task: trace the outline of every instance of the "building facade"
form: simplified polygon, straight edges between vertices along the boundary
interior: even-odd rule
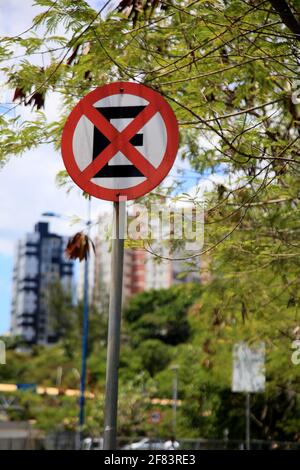
[[[27,234],[18,243],[15,256],[13,275],[12,307],[11,314],[11,335],[22,337],[28,344],[46,344],[56,342],[57,336],[49,316],[48,302],[50,286],[56,282],[60,282],[63,288],[71,294],[73,285],[74,263],[66,258],[64,253],[68,238],[49,232],[49,223],[40,222],[35,225],[34,233]]]
[[[152,289],[168,288],[175,284],[189,282],[200,283],[200,267],[193,272],[183,273],[187,270],[185,261],[177,261],[170,259],[159,259],[147,251],[141,248],[125,248],[124,253],[123,282],[123,303],[126,303],[130,297],[138,293]],[[111,245],[110,241],[95,237],[95,253],[91,254],[89,269],[89,294],[90,302],[100,310],[107,309],[108,303],[111,278]],[[79,299],[83,299],[84,263],[81,263],[77,288],[77,295]],[[163,254],[158,248],[161,254],[167,257],[168,253],[163,250]],[[171,255],[176,257],[176,254]]]

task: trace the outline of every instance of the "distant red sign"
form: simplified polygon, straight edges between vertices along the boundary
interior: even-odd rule
[[[159,424],[161,422],[162,416],[161,412],[158,410],[154,410],[149,413],[149,421],[153,424]]]

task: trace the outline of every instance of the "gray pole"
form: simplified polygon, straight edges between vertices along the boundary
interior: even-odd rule
[[[85,404],[86,382],[87,366],[88,346],[89,324],[89,256],[88,254],[85,260],[84,271],[84,287],[83,310],[83,321],[82,344],[82,353],[81,374],[80,379],[79,420],[79,445],[81,449],[83,439],[83,432],[85,420]],[[88,206],[88,219],[86,222],[87,232],[87,236],[90,237],[91,213],[91,197],[89,197]]]
[[[177,420],[177,410],[178,390],[178,367],[179,366],[175,365],[171,367],[174,373],[173,380],[173,434],[174,438],[176,438]]]
[[[118,387],[118,372],[119,362],[120,340],[121,311],[122,303],[123,266],[124,250],[124,238],[123,234],[125,221],[125,201],[123,202],[114,202],[114,211],[112,249],[111,260],[111,281],[109,307],[108,342],[107,349],[106,386],[105,399],[104,432],[104,450],[112,450],[116,449],[117,425]]]
[[[246,450],[250,450],[251,446],[250,445],[250,394],[248,391],[246,394]]]

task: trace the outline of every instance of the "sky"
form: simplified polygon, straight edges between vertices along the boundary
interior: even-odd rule
[[[65,188],[58,188],[55,183],[56,173],[64,168],[61,156],[58,152],[54,152],[50,145],[43,145],[37,149],[26,153],[20,157],[11,157],[8,162],[0,171],[0,334],[8,332],[10,324],[10,312],[13,256],[16,243],[25,233],[32,232],[35,223],[39,220],[48,220],[40,216],[43,212],[50,211],[66,216],[61,219],[48,219],[51,231],[64,235],[72,235],[82,228],[82,224],[75,226],[71,224],[67,216],[76,216],[86,220],[87,216],[87,202],[82,196],[82,191],[76,187],[67,195]],[[32,6],[33,0],[0,0],[0,35],[17,35],[29,27],[32,19],[40,10]],[[46,115],[49,120],[54,119],[59,111],[59,98],[54,94],[46,102]],[[178,166],[186,168],[185,183],[185,191],[196,184],[195,173],[187,169],[188,164],[176,163],[171,174],[175,176]],[[92,220],[101,212],[109,210],[109,202],[92,199]],[[21,107],[22,118],[31,119],[30,109]],[[99,9],[104,2],[100,0],[89,0],[90,5]],[[208,178],[203,187],[211,184],[211,178]],[[222,175],[215,175],[214,180],[222,179]],[[4,111],[0,104],[0,113]],[[0,77],[0,82],[3,82],[3,77]],[[10,102],[13,96],[8,96]],[[1,103],[4,97],[0,96]]]
[[[10,312],[13,259],[14,248],[18,239],[26,233],[32,231],[35,223],[39,220],[48,220],[40,217],[43,212],[50,211],[70,216],[75,215],[87,219],[87,201],[81,196],[82,191],[74,187],[70,194],[66,194],[66,190],[58,188],[55,183],[55,178],[58,171],[64,169],[60,154],[53,151],[51,146],[44,145],[37,150],[28,152],[20,157],[11,157],[9,161],[0,171],[0,334],[8,332],[10,324]],[[27,29],[31,24],[31,20],[40,10],[32,6],[33,0],[0,0],[0,35],[16,35]],[[67,235],[71,235],[81,228],[80,224],[76,226],[70,224],[68,219],[53,219],[49,219],[51,231]],[[55,118],[59,105],[58,97],[54,95],[47,102],[46,114],[49,119]],[[92,218],[96,215],[106,203],[94,200],[92,204]],[[22,117],[30,119],[30,110],[27,108],[22,110]],[[89,0],[90,6],[99,7],[104,2]],[[0,103],[0,114],[4,111]],[[0,96],[1,103],[4,96]],[[1,84],[4,80],[0,77]]]

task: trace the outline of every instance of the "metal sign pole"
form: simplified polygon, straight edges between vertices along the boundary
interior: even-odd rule
[[[246,394],[246,450],[250,450],[250,394],[248,391]]]
[[[104,428],[104,450],[116,450],[118,391],[118,372],[119,362],[120,340],[121,313],[122,299],[123,269],[125,212],[126,205],[125,201],[119,202],[114,202],[113,210],[114,210],[112,249],[111,262],[111,281],[109,307],[109,317],[108,334],[107,357],[106,382],[105,405]]]

